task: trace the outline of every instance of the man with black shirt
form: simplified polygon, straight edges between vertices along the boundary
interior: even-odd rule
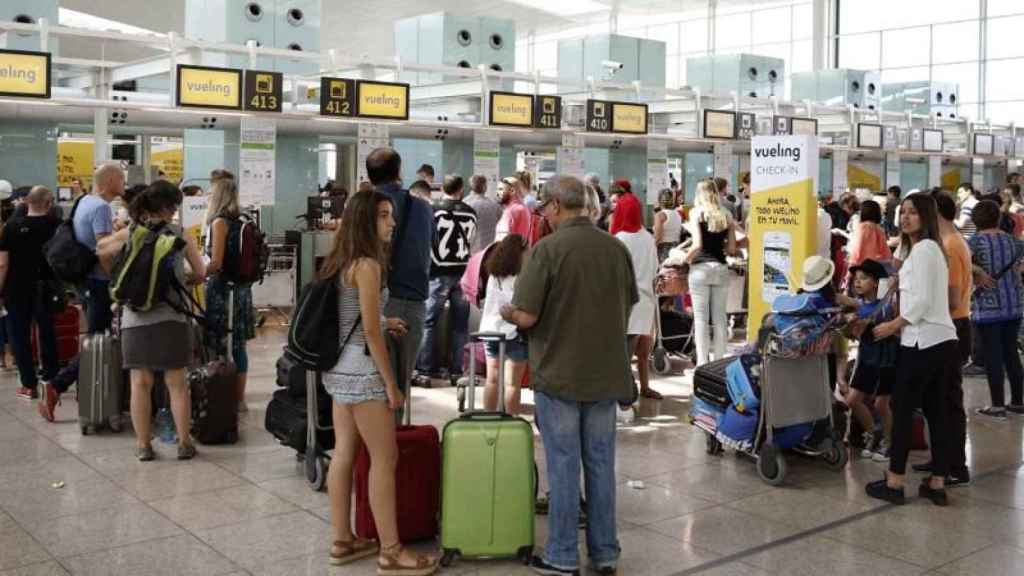
[[[48,213],[53,203],[53,192],[42,186],[33,187],[26,199],[26,214],[13,216],[5,225],[0,243],[0,289],[8,314],[8,323],[12,346],[21,382],[17,395],[25,399],[37,399],[39,378],[36,372],[31,343],[31,328],[34,321],[38,327],[42,381],[47,382],[57,375],[58,365],[56,332],[52,317],[55,299],[62,299],[62,286],[55,280],[43,255],[43,246],[54,234],[61,221]]]
[[[428,299],[424,335],[417,365],[421,383],[427,378],[440,375],[442,359],[435,358],[433,352],[438,333],[437,327],[447,302],[450,308],[449,327],[449,377],[453,380],[461,376],[463,351],[468,331],[469,305],[462,292],[460,281],[472,252],[472,243],[477,227],[477,216],[474,210],[462,200],[464,195],[464,179],[457,174],[444,177],[443,188],[444,198],[432,206],[436,231],[432,247],[432,263],[430,275],[430,294]]]

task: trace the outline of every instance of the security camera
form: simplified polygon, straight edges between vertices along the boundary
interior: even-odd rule
[[[607,69],[613,72],[613,73],[623,68],[623,63],[616,61],[606,60],[602,60],[602,66]]]

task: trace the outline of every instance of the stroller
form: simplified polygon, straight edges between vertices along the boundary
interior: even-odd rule
[[[656,343],[651,357],[652,367],[656,374],[665,375],[671,372],[671,357],[684,359],[693,353],[694,339],[693,318],[664,305],[674,301],[677,297],[685,296],[689,291],[688,281],[689,265],[671,256],[660,267],[657,277],[655,290],[659,303],[656,319]]]

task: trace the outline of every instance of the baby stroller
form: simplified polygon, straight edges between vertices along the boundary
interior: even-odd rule
[[[664,263],[659,270],[656,282],[656,293],[659,302],[658,313],[656,317],[656,343],[651,357],[653,371],[661,376],[671,372],[671,357],[683,358],[692,353],[694,344],[693,319],[686,315],[671,308],[666,308],[662,305],[688,293],[688,279],[689,265],[671,256]]]

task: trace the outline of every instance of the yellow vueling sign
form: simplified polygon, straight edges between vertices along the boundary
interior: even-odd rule
[[[237,110],[241,108],[242,74],[240,70],[196,66],[178,65],[178,80],[176,104],[183,107],[215,108]]]
[[[358,81],[357,86],[358,97],[357,102],[357,115],[363,117],[402,120],[407,120],[409,115],[409,85],[402,83],[393,83],[369,81]]]
[[[51,55],[47,53],[7,50],[0,50],[0,95],[42,98],[49,98],[51,94],[50,81]]]
[[[507,92],[496,92],[491,92],[490,124],[501,126],[532,127],[533,121],[534,100],[532,95],[524,95]]]
[[[648,109],[646,104],[632,104],[612,102],[612,123],[611,130],[615,132],[639,134],[646,134],[648,130],[647,127],[647,117]]]

